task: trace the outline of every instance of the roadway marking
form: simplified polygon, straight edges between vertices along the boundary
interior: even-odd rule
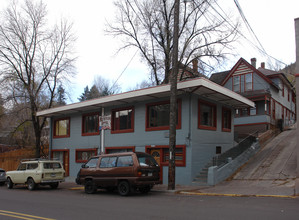
[[[39,219],[46,220],[54,220],[56,219],[42,217],[31,215],[20,213],[10,211],[0,210],[0,215],[12,217],[20,219],[29,220],[35,220]]]
[[[68,189],[72,190],[83,190],[85,188],[83,187],[73,187]]]

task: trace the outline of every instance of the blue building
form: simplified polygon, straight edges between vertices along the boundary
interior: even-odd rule
[[[63,162],[68,176],[75,176],[83,163],[87,161],[90,156],[101,153],[108,153],[124,151],[136,151],[147,152],[153,155],[161,167],[161,177],[164,183],[167,183],[168,174],[169,140],[169,107],[170,85],[166,84],[149,88],[123,93],[49,109],[38,112],[37,116],[50,118],[50,155],[55,158],[60,158]],[[203,77],[194,79],[178,82],[178,108],[176,150],[176,184],[189,185],[194,178],[215,155],[225,151],[233,147],[234,139],[234,128],[233,121],[235,109],[254,108],[254,103],[246,98]]]
[[[256,68],[256,58],[251,58],[251,64],[242,58],[241,57],[231,70],[219,73],[215,73],[211,75],[210,80],[247,98],[254,102],[256,106],[249,108],[240,108],[236,109],[234,123],[235,127],[235,131],[241,134],[247,134],[258,131],[263,132],[267,130],[275,128],[279,125],[283,127],[291,125],[296,119],[295,91],[292,85],[284,74],[279,72],[273,71],[265,68],[265,63],[261,63],[261,67]]]

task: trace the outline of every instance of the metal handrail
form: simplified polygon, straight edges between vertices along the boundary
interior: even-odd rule
[[[256,131],[242,140],[239,144],[225,152],[219,155],[213,157],[213,166],[217,166],[220,167],[228,163],[228,158],[234,159],[244,152],[245,151],[255,142],[258,135],[258,131]]]

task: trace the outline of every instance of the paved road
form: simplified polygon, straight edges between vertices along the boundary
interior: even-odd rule
[[[124,220],[147,219],[173,219],[183,220],[194,219],[213,220],[217,219],[228,220],[250,220],[254,219],[289,220],[298,220],[299,199],[276,198],[236,197],[189,196],[178,194],[157,192],[151,192],[147,195],[136,194],[128,197],[120,197],[117,192],[111,193],[104,191],[98,191],[96,194],[90,195],[85,194],[83,190],[70,190],[62,184],[60,188],[53,190],[48,187],[42,187],[34,191],[30,191],[23,187],[17,187],[11,190],[6,189],[6,187],[0,187],[0,220],[23,219],[31,220],[36,219],[42,219],[37,217],[42,217],[46,220],[54,219],[71,220],[94,219]],[[18,217],[11,217],[11,214]]]

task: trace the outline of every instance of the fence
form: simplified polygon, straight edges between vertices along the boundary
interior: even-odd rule
[[[27,158],[35,158],[35,148],[33,147],[29,147],[25,148],[17,149],[0,153],[0,168],[2,168],[6,170],[6,171],[15,170],[18,166],[21,160]],[[46,155],[48,154],[48,146],[45,147],[40,150]]]

